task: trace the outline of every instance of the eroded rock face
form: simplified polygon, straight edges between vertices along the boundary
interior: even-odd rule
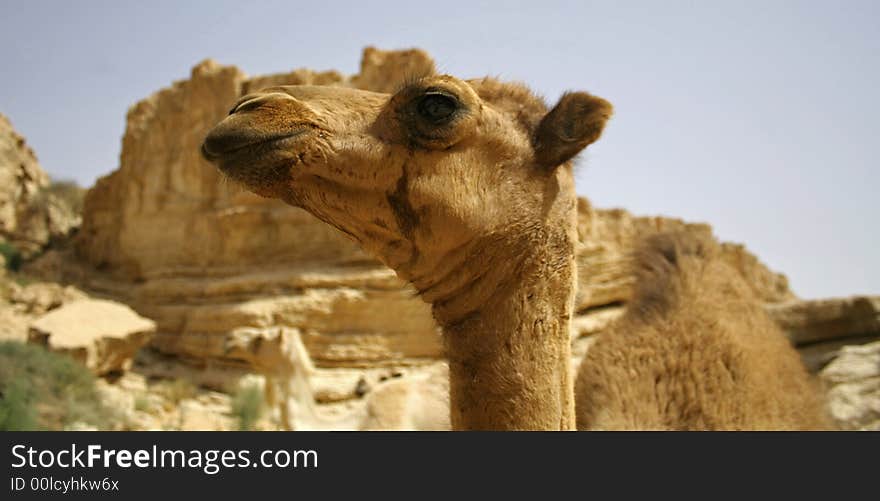
[[[798,301],[792,301],[771,306],[768,310],[776,321],[786,330],[791,333],[792,340],[799,345],[809,344],[860,336],[880,335],[880,297],[864,296],[851,296],[853,297]]]
[[[12,289],[9,300],[17,309],[23,313],[31,315],[42,315],[67,303],[89,298],[84,292],[72,286],[63,286],[57,283],[45,282],[37,282],[21,286],[17,286]]]
[[[201,158],[200,146],[208,130],[226,115],[231,104],[244,93],[268,86],[308,84],[352,86],[368,90],[382,90],[399,84],[414,71],[429,71],[434,63],[423,51],[383,52],[368,49],[360,74],[348,79],[335,71],[317,72],[301,69],[289,73],[249,78],[237,68],[207,60],[193,68],[190,79],[178,82],[131,107],[128,113],[119,170],[100,179],[85,199],[83,227],[77,245],[79,255],[94,265],[132,280],[169,276],[204,275],[207,268],[226,274],[278,265],[331,263],[336,264],[376,262],[334,229],[318,221],[304,211],[273,200],[262,199],[225,180],[216,168]]]
[[[5,238],[12,240],[21,232],[19,221],[28,205],[36,198],[41,189],[49,185],[49,178],[38,163],[35,153],[27,144],[24,138],[14,130],[8,118],[0,113],[0,228]],[[22,233],[21,237],[28,236]]]
[[[80,217],[72,208],[56,195],[47,190],[50,184],[49,177],[40,165],[34,152],[27,144],[24,138],[14,130],[8,118],[0,113],[0,239],[10,242],[20,250],[25,257],[36,254],[53,238],[65,236],[80,223]]]
[[[869,430],[880,431],[880,340],[860,346],[847,346],[841,349],[837,357],[821,371],[820,376],[828,388],[827,393],[830,413],[840,427],[849,430]]]
[[[834,298],[815,300],[794,300],[768,305],[767,309],[771,316],[788,334],[793,343],[798,347],[807,366],[811,371],[817,371],[834,359],[840,349],[849,345],[858,345],[869,342],[880,337],[880,296],[853,296],[842,298]]]
[[[630,255],[638,240],[654,232],[685,229],[696,232],[712,232],[708,224],[688,223],[680,219],[658,216],[637,217],[622,209],[595,209],[586,199],[580,198],[578,210],[578,227],[579,245],[577,251],[578,272],[579,276],[576,303],[577,310],[627,301],[631,297],[634,284],[631,268]],[[782,274],[771,271],[741,245],[724,242],[722,249],[724,258],[735,269],[739,271],[758,296],[768,303],[775,303],[796,298],[789,288],[787,278]]]
[[[26,341],[30,324],[38,317],[66,303],[87,298],[85,293],[73,286],[63,286],[57,283],[49,282],[35,282],[21,285],[0,275],[0,341]]]
[[[137,315],[130,307],[111,301],[91,299],[83,299],[69,303],[46,314],[39,318],[30,325],[28,341],[42,345],[55,352],[67,353],[98,375],[124,371],[130,368],[135,353],[148,342],[155,330],[155,322]]]

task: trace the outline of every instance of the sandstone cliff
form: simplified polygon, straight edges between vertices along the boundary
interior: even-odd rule
[[[84,219],[78,254],[97,267],[112,270],[120,277],[137,280],[189,274],[230,274],[253,270],[255,264],[311,267],[327,264],[374,262],[353,245],[331,228],[316,222],[306,212],[259,198],[224,180],[218,172],[200,157],[199,147],[208,129],[227,113],[231,102],[250,90],[268,86],[302,84],[355,86],[370,90],[384,90],[419,72],[433,72],[433,63],[425,53],[417,50],[388,53],[368,49],[361,73],[349,79],[333,71],[296,70],[290,73],[249,78],[237,68],[207,60],[193,68],[191,78],[160,91],[129,109],[119,169],[98,181],[85,200]]]

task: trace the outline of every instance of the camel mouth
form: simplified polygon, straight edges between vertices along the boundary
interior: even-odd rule
[[[252,190],[265,191],[266,187],[283,182],[288,176],[292,167],[302,162],[303,141],[312,134],[313,128],[302,128],[288,133],[267,137],[257,137],[244,135],[218,140],[210,134],[201,147],[201,152],[204,158],[214,164],[222,172],[230,178],[241,183]]]
[[[262,150],[290,147],[313,129],[309,127],[303,127],[289,132],[268,136],[248,131],[240,131],[228,132],[215,129],[211,131],[203,142],[201,148],[202,155],[208,160],[214,162],[242,154],[259,155]]]

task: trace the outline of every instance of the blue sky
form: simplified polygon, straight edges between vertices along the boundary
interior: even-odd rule
[[[880,111],[880,1],[778,1],[438,2],[154,1],[0,1],[0,107],[35,150],[43,166],[54,178],[73,178],[85,186],[116,168],[128,106],[189,73],[191,66],[209,56],[251,74],[278,72],[300,67],[357,72],[362,47],[396,48],[421,47],[432,53],[441,71],[461,77],[493,76],[524,82],[553,102],[566,89],[587,90],[613,101],[617,112],[604,137],[579,161],[578,192],[602,207],[624,207],[639,215],[661,214],[710,223],[722,239],[744,243],[768,265],[787,274],[795,293],[807,298],[880,292],[880,234],[877,223],[880,176],[877,149]]]

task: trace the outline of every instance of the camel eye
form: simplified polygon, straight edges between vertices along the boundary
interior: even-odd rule
[[[430,92],[421,97],[417,106],[417,110],[420,116],[436,126],[448,121],[460,107],[457,99],[452,96],[443,93],[435,92]]]

